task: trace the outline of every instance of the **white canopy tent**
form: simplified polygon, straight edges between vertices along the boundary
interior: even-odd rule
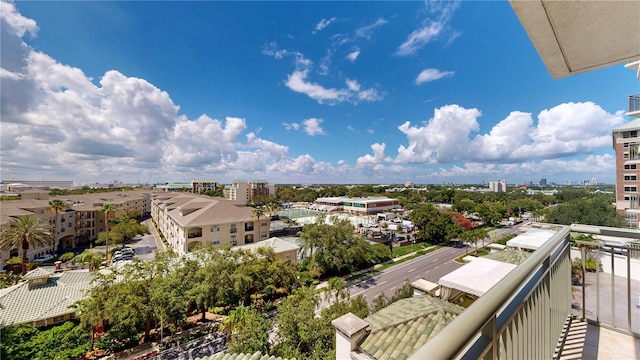
[[[554,235],[557,231],[538,229],[531,229],[524,233],[519,235],[512,239],[506,242],[507,247],[519,248],[520,249],[536,250],[541,246]]]
[[[448,300],[452,294],[453,289],[459,290],[477,296],[481,296],[497,283],[512,270],[516,267],[516,265],[488,259],[484,258],[477,258],[456,270],[440,278],[438,282],[441,286],[441,295],[444,300]]]

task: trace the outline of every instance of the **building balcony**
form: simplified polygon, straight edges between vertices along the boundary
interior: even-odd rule
[[[186,236],[190,239],[202,237],[202,232],[197,232],[193,233],[190,233]]]
[[[549,359],[640,358],[640,243],[628,245],[609,245],[601,241],[593,242],[572,241],[571,232],[636,239],[640,239],[640,230],[574,225],[564,226],[549,240],[444,328],[433,338],[411,355],[409,359],[514,359],[518,358]],[[592,272],[586,271],[586,259],[595,259],[603,265]],[[584,277],[575,279],[576,265],[571,262],[576,256]]]
[[[628,116],[632,116],[638,118],[640,118],[640,93],[637,94],[629,95],[628,100],[628,112],[625,114]]]

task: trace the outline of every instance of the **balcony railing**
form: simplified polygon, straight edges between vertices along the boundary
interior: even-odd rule
[[[640,111],[640,94],[632,94],[634,95],[629,95],[628,100],[628,112],[631,113]]]
[[[202,232],[197,232],[199,233],[190,233],[188,234],[188,238],[193,238],[202,237]]]
[[[553,358],[571,310],[571,290],[570,227],[562,226],[554,236],[461,314],[421,348],[411,356],[411,359],[513,359],[518,358],[549,359]]]
[[[578,317],[600,326],[638,337],[640,337],[640,290],[638,283],[640,276],[640,245],[636,244],[617,245],[600,241],[574,241],[579,247],[573,250],[575,259],[579,259],[583,276],[576,284],[574,297],[580,301],[573,306],[573,314]],[[572,230],[582,233],[636,239],[640,239],[640,232],[636,229],[627,229],[600,227],[580,225],[573,225]],[[588,260],[595,261],[595,269],[588,271],[586,264]]]

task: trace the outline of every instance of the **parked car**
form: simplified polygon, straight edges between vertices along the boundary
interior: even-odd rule
[[[47,254],[40,256],[34,259],[34,262],[44,262],[56,258],[52,255],[50,254]]]
[[[132,248],[126,247],[123,248],[118,251],[123,254],[127,254],[134,255],[135,251]]]

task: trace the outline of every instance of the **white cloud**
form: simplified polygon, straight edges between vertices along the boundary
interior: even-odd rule
[[[565,103],[540,112],[536,126],[531,114],[515,111],[498,123],[487,134],[475,134],[479,129],[477,118],[482,114],[476,109],[466,109],[457,105],[449,105],[435,109],[433,118],[421,126],[412,124],[408,121],[397,128],[407,136],[408,144],[399,146],[397,157],[384,160],[400,164],[441,164],[461,162],[494,163],[514,164],[541,159],[555,159],[582,154],[587,155],[596,149],[610,145],[610,131],[624,122],[623,111],[611,115],[593,102]]]
[[[385,159],[384,153],[386,145],[385,143],[375,143],[370,146],[373,151],[373,155],[367,154],[357,159],[357,165],[371,165],[378,164],[382,163]]]
[[[261,150],[266,152],[272,157],[278,159],[282,159],[286,157],[288,153],[289,147],[282,145],[269,141],[259,138],[253,133],[249,133],[246,137],[247,137],[247,146]]]
[[[300,124],[296,123],[287,123],[283,122],[282,124],[285,128],[287,131],[294,130],[299,130],[300,126]]]
[[[374,30],[383,25],[389,23],[383,18],[378,18],[376,21],[371,24],[358,28],[355,32],[355,39],[362,38],[369,40],[370,39],[372,35]]]
[[[437,69],[429,68],[422,71],[416,78],[415,83],[418,85],[428,82],[437,80],[442,78],[449,77],[454,75],[454,71],[441,71]]]
[[[459,3],[455,1],[450,2],[426,2],[425,4],[430,15],[424,20],[419,28],[410,33],[405,41],[397,49],[396,54],[402,56],[413,55],[426,44],[434,40],[439,38],[442,34],[448,30],[448,24],[454,11],[458,8]],[[454,32],[455,35],[451,35],[447,41],[451,42],[461,34],[458,32]]]
[[[355,62],[355,61],[358,57],[360,55],[360,51],[361,50],[357,49],[353,51],[346,56],[346,59],[350,60],[351,62]]]
[[[311,118],[307,119],[302,122],[304,131],[310,136],[322,135],[326,135],[326,133],[322,127],[321,124],[324,120],[317,118]]]
[[[27,18],[21,15],[17,10],[13,2],[1,1],[0,4],[0,13],[2,13],[2,19],[12,31],[11,32],[21,38],[27,33],[34,35],[36,34],[38,28],[36,22],[32,19]]]
[[[383,96],[376,90],[371,88],[362,90],[360,84],[354,80],[346,80],[347,89],[326,88],[316,83],[311,82],[307,80],[308,74],[308,70],[297,70],[288,76],[285,85],[293,91],[304,94],[315,100],[321,104],[333,104],[341,102],[349,102],[356,104],[363,101],[368,102],[375,102],[383,99]]]
[[[328,26],[337,19],[334,17],[333,17],[329,19],[322,19],[315,27],[314,33],[322,30]]]
[[[468,150],[469,135],[472,131],[476,131],[480,128],[476,120],[481,114],[477,109],[466,109],[456,105],[448,105],[434,110],[434,117],[424,126],[420,127],[414,126],[408,121],[399,126],[399,130],[406,135],[409,143],[407,146],[401,145],[398,149],[398,155],[395,162],[404,163],[445,163],[452,162],[464,157]]]

